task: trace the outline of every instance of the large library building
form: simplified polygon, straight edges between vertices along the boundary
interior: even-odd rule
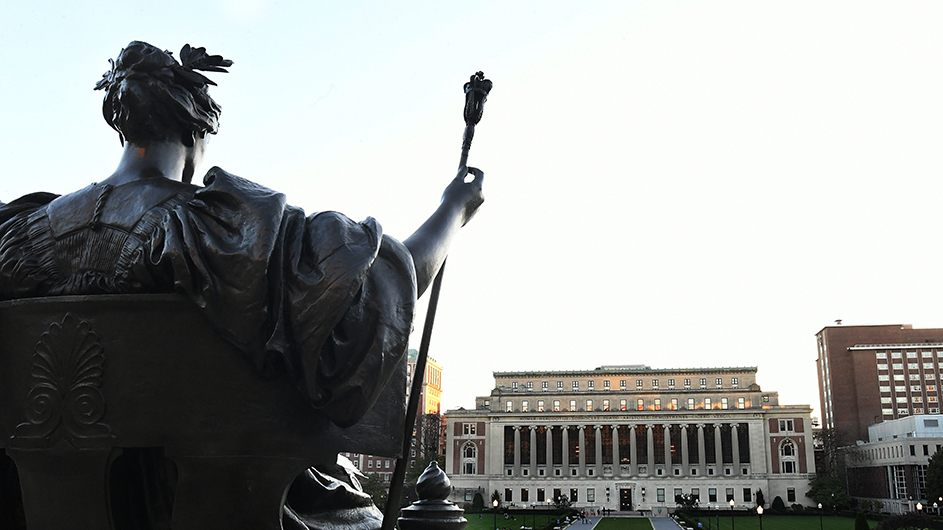
[[[656,514],[674,509],[678,494],[694,495],[702,508],[753,509],[760,491],[767,507],[777,495],[787,504],[811,504],[804,495],[815,471],[810,405],[780,405],[777,392],[764,392],[756,382],[756,367],[655,369],[642,365],[603,366],[592,371],[494,372],[495,386],[489,396],[477,397],[474,409],[447,410],[446,471],[453,485],[452,501],[459,503],[471,502],[477,492],[490,504],[492,492],[498,491],[504,506],[539,509],[564,496],[574,507],[620,511],[651,511]]]

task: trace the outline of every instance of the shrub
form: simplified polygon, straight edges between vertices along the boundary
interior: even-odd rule
[[[786,507],[784,502],[780,496],[776,496],[772,502],[771,511],[773,513],[781,514],[786,512]]]
[[[870,527],[867,521],[867,518],[864,512],[858,512],[856,516],[855,521],[854,530],[870,530]]]
[[[476,492],[473,499],[472,504],[472,511],[481,512],[484,508],[484,504],[483,497],[480,492]]]
[[[929,517],[923,514],[910,513],[888,517],[878,525],[875,530],[943,530],[943,525],[934,521]]]

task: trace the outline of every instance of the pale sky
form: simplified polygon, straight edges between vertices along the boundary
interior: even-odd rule
[[[375,216],[390,235],[404,239],[433,211],[458,162],[462,131],[463,83],[478,69],[495,83],[468,162],[484,170],[486,203],[453,246],[429,354],[444,366],[444,408],[470,407],[493,387],[492,371],[592,369],[601,365],[646,364],[655,368],[757,366],[762,389],[780,392],[781,403],[818,405],[814,333],[833,322],[943,327],[943,207],[943,31],[943,2],[293,2],[220,0],[215,2],[0,2],[0,201],[38,190],[67,193],[110,175],[121,153],[117,136],[101,119],[101,93],[91,90],[112,59],[132,39],[176,51],[186,42],[235,61],[230,73],[210,75],[220,84],[210,92],[223,108],[220,133],[211,143],[203,171],[215,165],[287,194],[289,201],[310,211],[339,210],[356,219]],[[418,314],[413,346],[418,347],[422,317]]]

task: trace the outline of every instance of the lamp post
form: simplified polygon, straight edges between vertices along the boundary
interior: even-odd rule
[[[759,519],[759,530],[762,530],[763,527],[762,523],[763,507],[759,505],[756,509]]]
[[[735,503],[732,497],[729,501],[729,504],[731,508],[731,530],[734,530],[735,526],[734,519],[734,514],[733,512]]]
[[[818,503],[817,507],[818,507],[820,515],[820,530],[824,529],[823,528],[822,515],[822,504],[820,503]]]
[[[916,504],[917,513],[920,514],[922,509],[923,509],[923,504],[918,501],[917,506]]]
[[[933,504],[934,510],[937,514],[938,515],[939,515],[939,511],[938,504],[936,501]]]
[[[497,526],[496,525],[496,518],[497,508],[499,503],[497,499],[494,499],[492,503],[493,505],[493,522],[494,520],[493,528],[496,530]]]

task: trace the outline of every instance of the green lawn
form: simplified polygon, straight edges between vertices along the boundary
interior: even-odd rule
[[[497,513],[496,524],[498,529],[504,528],[506,530],[520,530],[521,526],[526,526],[533,529],[534,523],[534,515],[529,513],[525,515],[513,515],[514,519],[508,520],[504,519],[503,514]],[[464,515],[468,522],[465,530],[492,530],[495,523],[495,516],[491,513],[487,513],[479,514],[466,512]],[[536,517],[537,527],[547,522],[550,518],[546,513],[542,514],[538,513]],[[556,515],[552,519],[557,520]]]
[[[763,530],[821,530],[854,530],[854,518],[832,517],[827,516],[822,518],[820,528],[820,519],[816,516],[801,516],[763,515]],[[731,517],[721,515],[719,519],[720,526],[717,525],[718,517],[700,518],[704,528],[714,530],[731,530]],[[735,516],[733,529],[738,530],[756,530],[760,529],[758,517]],[[872,529],[877,525],[877,521],[868,521]]]

